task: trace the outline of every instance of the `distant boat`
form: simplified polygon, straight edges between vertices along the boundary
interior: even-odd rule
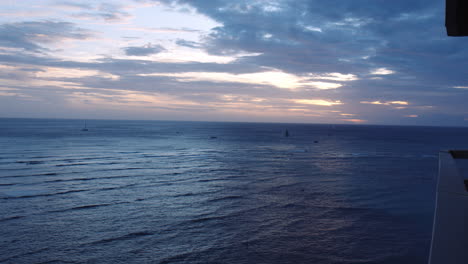
[[[87,125],[85,120],[84,128],[81,129],[81,131],[88,131]]]

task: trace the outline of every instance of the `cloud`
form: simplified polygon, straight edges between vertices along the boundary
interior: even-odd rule
[[[443,33],[444,27],[440,22],[443,15],[443,6],[437,1],[406,1],[378,2],[365,0],[347,1],[336,0],[332,1],[309,0],[287,1],[233,1],[221,0],[207,2],[199,0],[182,0],[178,1],[162,0],[171,4],[192,5],[198,12],[217,20],[221,25],[213,29],[201,45],[211,54],[235,54],[239,52],[255,52],[263,55],[248,59],[249,63],[280,69],[286,72],[298,73],[315,72],[338,72],[360,76],[369,74],[390,75],[394,78],[405,77],[413,77],[418,84],[410,87],[406,86],[406,90],[419,87],[429,78],[434,84],[459,78],[464,75],[460,67],[445,67],[441,65],[450,65],[449,60],[444,54],[464,54],[465,59],[468,55],[464,50],[462,41],[444,39]],[[439,75],[432,74],[439,69],[448,73]],[[466,65],[461,58],[458,65]],[[271,5],[275,8],[264,8]]]
[[[355,75],[353,74],[343,74],[335,72],[334,73],[314,74],[309,74],[310,77],[314,79],[319,79],[335,81],[343,81],[341,82],[348,81],[355,81],[360,79]]]
[[[122,5],[102,4],[102,1],[65,1],[55,2],[59,8],[50,8],[42,3],[30,2],[49,12],[60,12],[41,21],[5,22],[0,27],[0,62],[6,66],[0,69],[0,80],[13,90],[3,90],[4,94],[23,94],[60,92],[69,95],[70,91],[76,92],[73,98],[97,98],[108,104],[116,93],[108,90],[127,90],[130,86],[139,96],[119,94],[120,103],[126,105],[134,98],[130,106],[142,105],[163,111],[180,111],[190,109],[200,111],[219,111],[219,118],[228,111],[236,111],[240,119],[268,113],[269,117],[276,115],[276,121],[290,121],[294,115],[308,122],[328,122],[409,123],[456,122],[461,118],[456,113],[466,112],[468,53],[465,39],[450,39],[445,36],[443,21],[443,3],[435,0],[422,1],[320,0],[272,1],[184,0],[132,1],[121,1]],[[104,38],[81,45],[61,45],[66,40],[78,40],[90,38],[94,34],[83,27],[101,31]],[[173,106],[150,100],[151,95],[187,102],[187,106]],[[78,24],[62,21],[86,18]],[[122,44],[123,35],[138,39],[128,39]],[[124,26],[107,23],[125,21]],[[36,9],[20,8],[33,14]],[[420,118],[402,118],[416,115]]]
[[[70,9],[74,10],[76,9],[80,10],[81,9],[85,9],[90,10],[88,9],[93,9],[93,7],[91,4],[85,3],[80,3],[69,1],[58,1],[54,3],[54,7],[55,6],[62,8]]]
[[[384,102],[378,101],[362,101],[359,103],[364,104],[382,105],[405,105],[405,106],[409,105],[409,102],[405,101],[388,101]]]
[[[56,67],[44,67],[39,70],[35,75],[36,77],[41,78],[58,79],[62,78],[67,79],[78,79],[86,77],[94,76],[102,78],[106,78],[114,80],[118,80],[119,76],[95,70],[75,69],[64,68]]]
[[[243,83],[257,85],[267,85],[279,88],[290,89],[312,88],[313,89],[335,89],[341,87],[343,84],[329,82],[313,81],[306,77],[303,77],[277,70],[270,70],[261,72],[238,74],[234,74],[222,72],[196,72],[166,73],[161,73],[139,74],[139,76],[158,76],[175,77],[178,81],[185,82],[199,82],[203,81],[216,82]]]
[[[312,105],[327,106],[341,105],[344,104],[340,101],[339,100],[335,101],[326,100],[318,99],[296,99],[291,101],[300,104]]]
[[[19,89],[11,88],[0,87],[0,97],[6,97],[8,96],[13,97],[17,97],[21,99],[29,99],[32,97],[26,94],[18,93]]]
[[[373,70],[369,73],[372,75],[387,75],[394,74],[395,72],[386,68],[378,68]]]
[[[21,48],[28,51],[37,52],[49,50],[45,45],[68,39],[72,39],[83,40],[89,38],[93,35],[91,31],[80,28],[74,24],[69,22],[63,22],[49,21],[36,21],[9,23],[0,25],[0,47]]]
[[[131,17],[130,13],[124,11],[125,7],[117,4],[107,3],[100,3],[97,1],[93,3],[79,3],[68,1],[58,1],[54,5],[62,9],[66,9],[74,11],[78,11],[70,16],[75,18],[92,19],[103,19],[107,22],[118,22],[122,21]]]
[[[223,63],[203,62],[173,62],[169,63],[142,59],[119,59],[110,57],[97,59],[91,62],[83,62],[71,60],[64,60],[58,59],[48,56],[41,56],[30,54],[18,53],[13,50],[14,54],[0,54],[0,62],[6,64],[24,64],[34,66],[42,66],[55,67],[88,69],[104,71],[118,75],[130,75],[156,73],[199,72],[228,72],[234,74],[238,74],[256,72],[262,70],[258,66],[250,64],[233,62],[228,64]]]
[[[127,27],[125,28],[126,30],[137,31],[149,32],[160,33],[198,33],[201,31],[200,30],[183,27],[179,28],[165,27],[154,28],[142,27]]]
[[[165,51],[164,47],[160,46],[149,43],[145,45],[140,47],[128,47],[124,48],[124,51],[126,55],[131,56],[145,56],[153,54],[156,54]]]
[[[191,48],[198,49],[199,49],[203,47],[202,44],[197,42],[191,41],[180,39],[179,38],[176,42],[177,45]]]

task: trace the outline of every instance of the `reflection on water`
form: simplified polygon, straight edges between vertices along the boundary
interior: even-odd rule
[[[437,168],[437,151],[443,148],[462,148],[467,146],[466,129],[456,128],[380,127],[365,126],[287,125],[291,136],[284,138],[284,125],[268,124],[127,121],[87,121],[88,132],[81,131],[82,121],[1,119],[0,135],[0,263],[317,263],[426,263],[430,240]]]

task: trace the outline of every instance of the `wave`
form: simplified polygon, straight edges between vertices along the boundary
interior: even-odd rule
[[[20,219],[26,217],[24,216],[21,215],[17,216],[12,216],[10,217],[0,218],[0,222],[2,222],[12,220]]]
[[[41,174],[32,174],[18,175],[2,176],[0,178],[14,178],[27,177],[44,176],[50,176],[59,175],[56,173],[43,173]]]
[[[56,158],[59,156],[34,156],[30,158],[37,159],[41,159],[52,158]]]
[[[3,262],[11,261],[17,258],[19,258],[25,256],[37,254],[45,251],[51,249],[47,247],[45,248],[41,248],[37,250],[34,250],[29,252],[8,257],[9,258],[0,259],[0,263],[5,263]],[[14,262],[12,263],[17,263],[15,262]]]
[[[47,180],[37,181],[30,183],[23,183],[19,182],[11,183],[0,183],[0,186],[28,185],[32,185],[44,183],[74,182],[97,181],[101,180],[131,178],[150,177],[146,174],[137,174],[135,175],[125,175],[105,176],[101,176],[85,177],[71,178],[53,177],[59,179],[53,179]],[[80,174],[100,171],[104,170],[94,170],[93,171],[79,172],[80,171],[75,172],[53,173],[34,174],[6,176],[0,177],[5,179],[8,178],[34,177],[45,176],[62,176],[72,174]],[[178,182],[182,182],[194,179],[197,179],[197,176],[192,178],[178,179],[170,180],[163,180],[156,182],[160,185],[170,185]],[[181,173],[166,173],[159,176],[169,176],[183,174]],[[106,171],[113,171],[111,170],[105,170]]]
[[[249,214],[249,212],[257,212],[260,210],[271,207],[273,205],[271,204],[267,204],[269,205],[264,205],[245,209],[228,213],[223,215],[219,215],[211,216],[210,217],[211,213],[200,214],[195,218],[189,219],[183,221],[179,224],[184,225],[188,222],[189,223],[201,223],[214,221],[221,220],[228,218],[233,217]]]
[[[128,168],[119,168],[105,169],[101,169],[82,171],[70,171],[57,173],[55,172],[51,172],[35,174],[14,175],[4,176],[0,176],[0,178],[9,178],[26,177],[45,176],[49,176],[71,174],[78,174],[87,173],[102,172],[115,171],[136,170],[155,169],[159,169],[157,168],[150,168],[134,167],[130,167]],[[15,170],[21,170],[30,169],[28,168],[6,169],[1,169],[0,167],[0,170],[10,171]]]
[[[25,170],[29,170],[33,169],[30,167],[23,168],[25,167],[21,168],[10,168],[4,169],[6,168],[0,168],[0,171],[18,171]]]
[[[138,170],[151,169],[156,169],[154,168],[135,167],[130,167],[128,168],[119,168],[111,169],[95,170],[96,171],[114,171],[131,170]]]
[[[291,183],[280,184],[274,185],[264,190],[258,192],[261,194],[285,190],[289,190],[289,188],[298,187],[302,187],[297,189],[301,191],[304,184],[304,182],[293,182]],[[270,180],[274,180],[278,178],[271,178],[273,179],[268,179]]]
[[[31,160],[27,161],[16,161],[16,163],[31,165],[43,164],[44,162],[45,161],[34,160]]]
[[[185,193],[173,195],[170,197],[176,197],[174,198],[181,197],[194,196],[207,195],[216,193],[219,191],[209,191],[205,192],[195,192],[195,193],[193,192]]]
[[[188,222],[195,223],[202,223],[210,221],[222,220],[230,216],[228,215],[224,215],[222,216],[212,216],[197,218],[188,220],[190,221]]]
[[[113,156],[97,156],[93,157],[79,157],[73,158],[57,159],[53,161],[57,161],[74,162],[75,162],[83,160],[94,160],[111,159],[120,159]]]
[[[203,253],[209,251],[208,249],[206,250],[201,250],[188,252],[182,253],[172,256],[167,257],[163,259],[158,263],[160,264],[179,263],[185,263],[186,260],[193,255],[195,255]]]
[[[237,195],[229,195],[231,196],[227,196],[216,198],[214,198],[207,201],[209,202],[216,202],[228,200],[235,200],[244,198],[243,196]]]
[[[77,166],[90,165],[90,163],[72,163],[70,164],[58,164],[54,166],[59,167],[64,167],[73,166]]]
[[[171,197],[182,197],[195,196],[198,194],[196,193],[183,193],[185,194],[180,194],[174,195]]]
[[[226,246],[221,246],[219,245],[215,247],[208,247],[193,249],[188,252],[183,252],[170,256],[166,257],[162,259],[158,262],[159,264],[190,263],[203,263],[200,258],[202,256],[212,256],[210,257],[218,256],[220,259],[220,261],[205,261],[208,263],[243,263],[246,261],[239,261],[239,259],[232,259],[232,247]],[[248,261],[245,263],[255,263],[255,261]],[[259,263],[265,263],[264,261]],[[242,253],[239,255],[242,256]]]
[[[95,209],[93,208],[103,207],[120,204],[122,203],[106,203],[104,204],[96,204],[77,206],[75,207],[58,210],[47,211],[49,212],[47,213],[55,213],[73,211],[78,210]]]
[[[81,189],[79,190],[72,190],[60,192],[52,193],[46,193],[30,195],[16,196],[14,196],[0,197],[0,201],[1,200],[18,199],[29,198],[46,197],[58,195],[62,195],[72,193],[80,192],[89,191],[89,189]]]
[[[165,155],[148,155],[143,154],[143,155],[140,156],[147,158],[162,158],[174,156],[174,155],[169,156]]]
[[[145,231],[141,231],[137,232],[134,232],[126,234],[121,236],[109,238],[104,239],[95,241],[89,243],[87,244],[97,245],[105,243],[109,243],[117,241],[128,240],[134,239],[146,236],[152,236],[156,233],[153,232]]]
[[[209,179],[201,179],[196,182],[210,182],[219,181],[223,181],[227,179],[221,178],[213,178]]]
[[[139,185],[137,183],[133,183],[133,184],[124,185],[120,186],[110,187],[106,187],[97,189],[93,189],[93,191],[106,191],[120,189],[128,188],[129,187],[135,186]],[[146,186],[141,186],[144,187],[148,187]]]
[[[80,162],[83,161],[94,161],[114,159],[115,160],[121,160],[120,158],[110,157],[90,157],[86,158],[80,158],[58,159],[36,160],[22,160],[14,161],[14,163],[30,165],[37,165],[54,162],[60,162],[54,166],[59,167],[70,166],[91,165],[111,165],[118,164],[122,163],[118,161],[104,162],[100,163],[98,162],[94,163]],[[1,162],[0,164],[11,164],[11,162]],[[63,162],[67,162],[68,163],[63,163]]]
[[[74,264],[78,262],[71,261],[67,261],[62,259],[54,259],[52,260],[48,260],[41,262],[36,263],[39,264],[46,264],[59,263],[61,264],[66,263],[70,263]]]
[[[106,179],[117,179],[124,178],[137,177],[146,176],[144,175],[126,175],[122,176],[111,176],[97,177],[83,178],[85,177],[80,178],[62,179],[60,179],[45,181],[42,183],[48,183],[65,182],[84,181],[88,181]]]

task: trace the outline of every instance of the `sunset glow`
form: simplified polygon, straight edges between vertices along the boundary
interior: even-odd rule
[[[448,39],[444,37],[444,24],[440,23],[442,13],[434,11],[437,6],[429,5],[425,8],[396,9],[391,13],[381,13],[385,8],[358,8],[350,2],[341,7],[328,8],[328,4],[303,1],[299,4],[283,1],[260,1],[235,3],[227,1],[204,2],[180,0],[121,0],[110,3],[90,0],[73,3],[69,1],[9,1],[0,9],[0,78],[1,84],[0,111],[4,117],[49,117],[51,112],[65,119],[70,112],[76,117],[88,117],[88,110],[95,109],[94,118],[161,119],[196,120],[243,120],[318,123],[328,122],[349,123],[430,124],[437,121],[464,125],[466,82],[464,67],[455,67],[465,59],[446,56],[445,51],[462,56],[463,39]],[[410,45],[400,45],[412,35]],[[112,109],[112,115],[97,110]],[[338,17],[326,11],[336,9]],[[382,21],[392,21],[391,29]],[[227,115],[235,110],[236,118]],[[410,29],[408,24],[422,30]],[[318,111],[325,108],[328,112]]]

